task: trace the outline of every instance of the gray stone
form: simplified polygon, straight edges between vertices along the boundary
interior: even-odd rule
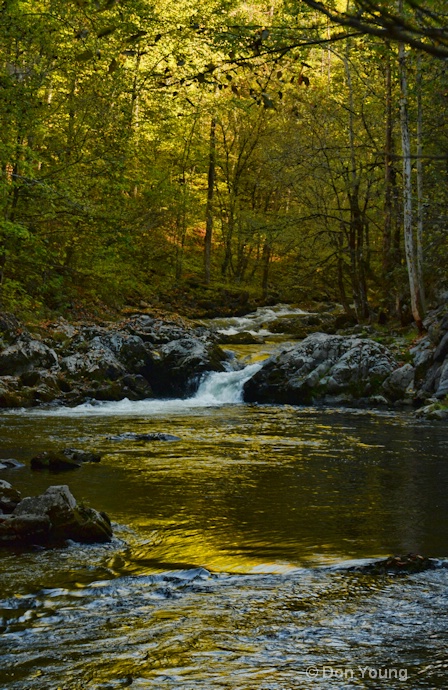
[[[0,370],[3,376],[12,375],[19,376],[25,373],[39,368],[48,369],[55,367],[58,363],[58,359],[54,350],[43,343],[39,341],[23,337],[12,344],[5,348],[0,354]]]
[[[448,358],[447,358],[441,368],[440,373],[440,377],[436,391],[435,397],[439,399],[443,398],[448,395]]]
[[[384,382],[383,387],[385,393],[391,400],[396,401],[403,398],[407,394],[411,394],[413,390],[415,372],[414,367],[408,363],[392,372]]]
[[[115,380],[125,375],[127,371],[109,348],[97,341],[84,353],[78,352],[78,353],[65,357],[61,361],[61,366],[73,379],[85,378],[91,380],[105,380],[103,379]]]
[[[397,366],[392,354],[383,346],[371,340],[318,333],[309,336],[299,344],[282,350],[269,358],[260,370],[244,386],[244,397],[246,401],[276,403],[305,404],[337,396],[350,401],[374,395],[381,391],[381,385],[386,378]]]
[[[0,510],[4,513],[11,513],[15,509],[16,505],[20,502],[21,498],[20,492],[13,488],[11,484],[4,480],[0,480]]]
[[[433,358],[434,362],[442,362],[448,355],[448,333],[446,333],[441,340],[438,345],[434,353]]]
[[[12,518],[25,518],[32,524],[33,519],[37,517],[37,525],[50,523],[50,527],[44,534],[46,543],[57,542],[68,539],[88,543],[109,541],[112,536],[112,531],[109,518],[105,514],[77,503],[67,485],[50,486],[42,495],[35,497],[27,497],[21,500],[12,513]],[[14,525],[11,525],[11,536],[14,537]],[[8,527],[3,523],[4,530]],[[7,540],[4,533],[3,541]]]
[[[143,373],[146,379],[149,380],[155,393],[164,397],[189,395],[195,392],[199,384],[200,375],[208,371],[224,371],[223,361],[227,359],[225,352],[214,343],[194,336],[190,336],[164,344],[159,348],[158,352],[147,365]]]

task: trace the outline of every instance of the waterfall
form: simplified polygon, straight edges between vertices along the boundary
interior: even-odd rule
[[[215,372],[209,372],[201,382],[195,396],[190,399],[190,403],[195,406],[210,406],[242,402],[243,390],[244,385],[262,366],[262,362],[257,362],[237,371]]]
[[[37,408],[26,410],[27,414],[33,416],[81,417],[94,416],[143,416],[164,415],[174,413],[188,413],[188,411],[200,408],[214,407],[242,402],[244,384],[261,368],[263,362],[257,362],[237,371],[209,372],[205,374],[195,395],[186,399],[148,399],[137,401],[131,401],[127,399],[111,402],[103,402],[97,401],[81,404],[75,407]],[[25,410],[9,410],[7,414],[24,414]]]

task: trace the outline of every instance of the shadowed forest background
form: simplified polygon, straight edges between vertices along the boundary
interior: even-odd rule
[[[315,300],[338,301],[357,321],[387,317],[421,321],[425,306],[447,287],[448,80],[442,2],[419,7],[414,3],[379,3],[380,12],[369,2],[327,4],[337,15],[323,13],[321,3],[293,1],[247,2],[212,0],[150,3],[146,0],[5,0],[0,6],[0,256],[1,308],[41,319],[52,314],[148,304],[209,315],[268,301],[306,303]],[[393,13],[401,13],[404,29],[396,33]],[[352,23],[339,21],[338,8],[352,17]]]

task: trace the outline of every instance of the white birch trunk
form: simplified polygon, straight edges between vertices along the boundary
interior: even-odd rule
[[[399,43],[399,68],[401,93],[400,112],[403,165],[403,195],[404,217],[404,243],[410,290],[412,315],[420,331],[422,329],[423,311],[422,307],[421,292],[418,276],[416,254],[413,229],[412,193],[412,174],[408,106],[407,62],[404,43]]]

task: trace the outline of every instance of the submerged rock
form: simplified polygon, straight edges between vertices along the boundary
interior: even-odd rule
[[[46,451],[34,456],[31,460],[31,469],[38,470],[47,469],[53,472],[70,470],[79,468],[84,462],[99,462],[101,459],[101,455],[91,452],[70,448],[59,451]]]
[[[140,433],[124,432],[124,433],[114,436],[107,437],[111,440],[119,441],[124,440],[149,441],[159,441],[170,442],[179,441],[182,439],[177,436],[161,432],[147,433]]]
[[[41,496],[23,498],[15,507],[11,514],[5,515],[0,515],[0,544],[11,546],[52,545],[60,543],[69,539],[85,543],[89,543],[110,541],[112,537],[112,530],[109,518],[106,514],[79,504],[71,493],[67,485],[50,486]]]

